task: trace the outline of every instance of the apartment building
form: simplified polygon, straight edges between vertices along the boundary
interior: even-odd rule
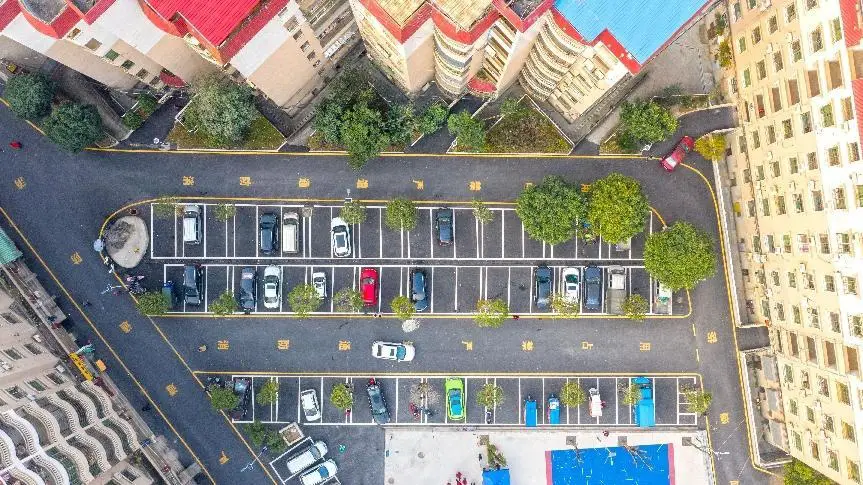
[[[657,0],[622,1],[584,0],[408,0],[350,0],[359,30],[371,56],[391,79],[409,93],[416,93],[434,79],[441,91],[454,98],[467,91],[480,96],[494,97],[517,81],[535,98],[548,102],[568,120],[573,121],[621,80],[636,73],[706,6],[703,0],[687,0],[670,3]],[[649,28],[643,21],[651,18]]]
[[[231,2],[211,0],[0,0],[0,59],[7,52],[17,51],[23,46],[72,68],[112,88],[124,90],[148,86],[157,90],[184,86],[199,75],[222,69],[239,82],[247,82],[284,108],[297,107],[308,101],[313,90],[321,88],[325,77],[332,71],[356,32],[346,0],[242,0]]]
[[[733,0],[729,2],[730,38],[735,65],[723,81],[723,88],[737,101],[741,126],[730,135],[727,162],[731,188],[749,324],[768,325],[781,388],[785,436],[775,440],[794,456],[839,483],[861,483],[861,432],[863,428],[863,388],[860,377],[860,347],[863,342],[863,302],[860,285],[863,266],[863,168],[860,151],[861,125],[857,122],[863,111],[863,60],[860,0]]]

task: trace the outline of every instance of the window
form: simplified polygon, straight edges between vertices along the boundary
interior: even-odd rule
[[[134,62],[133,62],[129,60],[125,60],[121,65],[121,66],[123,69],[128,71],[129,70],[134,66]]]
[[[301,49],[304,53],[308,51],[311,47],[309,42],[307,40],[303,45],[302,43]]]
[[[843,37],[841,21],[838,17],[830,21],[831,35],[831,39],[833,43],[840,41]]]
[[[797,287],[796,274],[795,272],[788,272],[787,275],[788,282],[788,286],[791,288],[795,288]]]
[[[796,157],[791,157],[788,162],[789,164],[789,173],[791,174],[795,174],[799,172],[799,170],[798,161]]]
[[[795,448],[796,448],[800,451],[802,451],[802,441],[801,436],[798,432],[794,431],[792,431],[792,440],[794,444]]]
[[[777,31],[778,29],[778,22],[777,17],[774,15],[768,19],[768,31],[769,33],[773,33]]]
[[[766,76],[766,66],[764,61],[762,60],[763,61],[758,61],[756,64],[756,69],[757,79],[760,80],[764,79]]]
[[[15,399],[23,399],[25,396],[25,394],[21,388],[17,386],[13,386],[11,387],[6,389],[6,392]]]
[[[98,49],[102,44],[98,40],[94,39],[91,38],[85,45],[85,47],[89,49],[94,51]]]
[[[808,133],[812,131],[811,116],[809,112],[805,112],[800,115],[802,129],[803,133]]]
[[[812,190],[811,193],[811,198],[814,211],[821,211],[824,209],[822,192],[819,190]]]
[[[749,9],[755,9],[757,5],[757,0],[747,0],[747,4]]]
[[[841,329],[840,316],[837,312],[830,312],[831,330],[837,333],[841,333]]]
[[[860,208],[863,207],[863,185],[855,185],[854,191],[855,195],[855,201],[856,207]]]
[[[735,21],[739,20],[742,15],[742,11],[741,6],[739,2],[735,2],[732,9],[733,17],[734,21]]]
[[[793,307],[792,305],[792,319],[793,323],[800,325],[802,325],[802,316],[800,308],[798,306],[794,305]]]
[[[807,154],[807,169],[810,170],[816,170],[818,169],[818,165],[817,156],[815,152],[811,152]]]
[[[819,234],[819,242],[820,252],[823,254],[829,254],[830,252],[829,235],[825,233],[821,233],[823,234]]]
[[[812,51],[817,52],[823,49],[823,39],[821,27],[817,27],[810,35],[810,39],[812,46]]]
[[[771,125],[767,127],[767,142],[768,144],[772,144],[776,142],[776,137],[775,126]]]
[[[35,380],[28,381],[27,384],[29,386],[35,390],[39,392],[44,391],[47,389],[44,384],[43,384],[37,379],[33,379]]]
[[[806,412],[807,420],[814,424],[815,421],[815,415],[814,410],[810,407],[806,406]]]
[[[114,61],[119,57],[119,53],[113,50],[109,49],[105,54],[106,55],[102,56],[110,61]]]
[[[759,165],[755,167],[756,169],[756,180],[759,181],[763,181],[765,177],[765,173],[763,165]]]
[[[752,134],[752,140],[753,148],[756,149],[760,148],[760,135],[758,131],[754,131]]]
[[[307,59],[310,61],[316,58],[316,53],[314,52],[312,52],[307,55]]]
[[[853,119],[855,115],[854,112],[851,99],[850,97],[846,97],[848,98],[843,98],[840,102],[842,108],[843,120],[849,120]]]
[[[766,236],[766,243],[768,251],[769,252],[775,252],[775,240],[774,235],[770,234]]]
[[[770,210],[769,199],[765,198],[766,199],[762,199],[762,212],[764,216],[770,216],[771,212]]]
[[[846,463],[847,475],[848,479],[849,479],[856,483],[860,483],[860,474],[859,465],[855,462],[847,458],[846,459]]]
[[[42,349],[37,345],[32,343],[28,343],[24,345],[24,346],[28,351],[34,355],[39,355],[43,353]]]
[[[317,68],[320,64],[320,60],[316,60],[312,65],[313,68]]]
[[[848,405],[850,405],[850,393],[849,389],[847,385],[841,382],[836,382],[836,392],[837,400],[841,403]]]
[[[810,444],[810,451],[811,455],[816,461],[820,461],[820,450],[819,445],[817,441],[811,441]]]
[[[753,252],[760,254],[762,251],[761,244],[761,240],[759,236],[752,236],[752,240]]]
[[[843,290],[844,294],[849,295],[857,295],[858,293],[857,281],[856,277],[842,276],[843,286]]]
[[[738,143],[739,151],[742,153],[746,153],[747,149],[746,139],[745,136],[741,135],[738,138]]]
[[[857,142],[852,142],[848,144],[848,158],[850,162],[855,162],[860,160],[860,156],[859,145]]]
[[[744,183],[750,183],[752,182],[751,173],[751,169],[747,168],[743,170],[743,175]]]
[[[835,292],[835,277],[831,275],[825,275],[824,278],[824,289],[829,292]]]
[[[802,51],[799,39],[791,42],[791,46],[792,58],[794,62],[798,61],[802,59]]]
[[[838,146],[828,148],[827,152],[828,158],[828,162],[829,166],[837,166],[841,164],[840,154]]]
[[[789,410],[792,415],[797,416],[799,411],[798,408],[798,404],[796,400],[792,399],[789,402]]]
[[[755,27],[752,32],[752,38],[753,44],[757,44],[761,41],[762,37],[760,26],[759,27]]]
[[[9,348],[2,351],[4,352],[8,357],[14,360],[19,360],[23,358],[23,357],[18,351],[13,348]]]
[[[805,289],[814,290],[815,288],[814,276],[810,273],[804,273],[803,275],[804,285],[803,285]]]
[[[826,104],[828,105],[822,106],[821,110],[822,122],[825,127],[829,127],[834,126],[835,122],[833,111],[833,108],[831,104]]]
[[[849,317],[849,325],[851,333],[856,337],[863,337],[863,316],[859,315],[853,315]],[[863,403],[860,404],[863,405]]]
[[[285,29],[290,32],[294,31],[298,26],[299,24],[298,20],[296,16],[292,16],[284,25]]]
[[[791,120],[787,119],[782,122],[784,139],[788,139],[793,137],[794,133],[793,132],[793,125]]]
[[[771,319],[770,309],[768,300],[761,300],[761,312],[763,316],[767,319]]]
[[[783,251],[786,253],[791,253],[792,251],[792,246],[791,235],[789,234],[784,234],[783,237]],[[783,197],[783,202],[784,200],[784,195]]]
[[[846,233],[836,233],[837,241],[837,252],[840,254],[851,254],[851,241],[850,234]]]
[[[54,383],[54,384],[59,385],[63,384],[65,381],[62,376],[55,372],[50,373],[45,376]]]
[[[781,303],[777,303],[776,306],[776,313],[778,320],[785,322],[784,306]]]
[[[743,84],[744,88],[749,87],[751,84],[751,75],[750,71],[747,67],[743,72]]]
[[[826,378],[819,376],[818,379],[818,393],[828,398],[830,394],[829,389],[829,382]]]
[[[782,70],[784,67],[784,65],[781,51],[778,51],[773,54],[773,57],[774,71],[778,72]]]
[[[74,40],[81,32],[81,30],[77,28],[73,28],[67,35],[66,38]]]
[[[785,201],[785,197],[786,196],[782,195],[775,198],[775,202],[777,210],[777,214],[780,215],[785,215],[787,212]]]
[[[856,434],[853,426],[848,423],[843,421],[842,424],[842,437],[847,440],[854,442],[856,441]]]
[[[144,69],[141,69],[134,75],[138,78],[142,80],[143,80],[148,77],[149,73],[148,71]]]
[[[302,30],[298,30],[298,31],[294,33],[292,37],[295,41],[299,41],[303,36],[303,32]]]
[[[795,208],[795,212],[798,213],[802,213],[804,210],[803,199],[801,194],[793,194],[792,196]]]
[[[746,38],[742,36],[738,38],[738,49],[740,53],[742,53],[746,51]]]
[[[828,467],[835,471],[839,471],[839,464],[838,455],[836,451],[829,449],[826,450],[827,457]]]
[[[785,9],[785,18],[786,22],[790,22],[794,20],[796,17],[796,7],[795,3],[792,2],[792,3],[788,5]]]
[[[747,201],[747,211],[748,217],[755,217],[756,213],[756,204],[755,200],[751,200]]]
[[[833,196],[834,194],[834,203],[835,209],[839,210],[843,210],[847,209],[847,201],[844,187],[837,187],[834,191]]]

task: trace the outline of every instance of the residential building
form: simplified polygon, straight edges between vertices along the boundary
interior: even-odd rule
[[[370,55],[390,78],[407,92],[416,94],[433,79],[445,94],[456,97],[467,91],[484,96],[495,97],[518,80],[527,92],[539,100],[547,101],[571,122],[593,105],[614,85],[635,74],[705,7],[705,2],[700,0],[677,1],[671,9],[668,3],[657,0],[633,2],[593,0],[476,0],[469,2],[458,0],[350,0],[358,27]],[[645,17],[651,19],[649,29],[644,21]]]
[[[860,349],[863,342],[863,302],[860,285],[863,264],[863,166],[860,161],[861,127],[857,121],[863,112],[863,58],[859,0],[732,0],[729,4],[730,42],[734,56],[734,67],[723,80],[723,88],[737,103],[741,126],[728,136],[729,148],[727,162],[741,262],[747,324],[767,325],[778,369],[788,452],[832,479],[843,484],[861,483],[861,432],[863,428],[863,388],[860,377]]]

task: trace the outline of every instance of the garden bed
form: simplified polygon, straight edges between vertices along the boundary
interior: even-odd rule
[[[519,103],[523,110],[518,113],[503,117],[487,131],[486,136],[484,151],[491,153],[538,153],[569,154],[573,148],[572,144],[559,132],[557,128],[543,113],[538,110],[528,98],[524,97]]]
[[[641,152],[637,150],[627,150],[619,145],[617,129],[615,129],[614,133],[599,145],[599,154],[638,154]]]
[[[284,136],[263,116],[259,115],[252,123],[245,141],[238,145],[222,148],[237,150],[277,150],[285,141]],[[197,132],[189,132],[186,126],[177,123],[168,135],[167,141],[177,145],[178,149],[202,149],[213,148],[202,135]]]

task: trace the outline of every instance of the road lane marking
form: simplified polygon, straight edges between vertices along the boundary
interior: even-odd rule
[[[240,176],[239,179],[239,185],[242,186],[247,187],[252,185],[252,181],[251,177],[247,176]]]
[[[75,252],[71,254],[70,258],[71,262],[75,265],[79,265],[83,260],[83,259],[78,252]]]
[[[186,175],[182,176],[182,185],[185,186],[194,186],[195,184],[195,177],[193,176],[184,176]]]
[[[17,177],[14,181],[14,183],[17,189],[21,190],[25,188],[26,186],[26,182],[24,178],[25,177]]]

